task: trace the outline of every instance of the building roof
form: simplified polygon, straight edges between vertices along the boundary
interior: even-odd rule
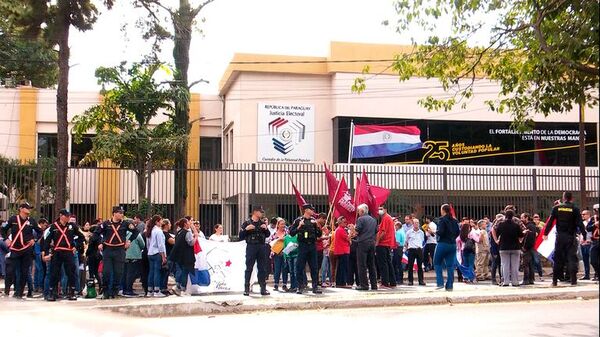
[[[376,44],[341,42],[330,42],[330,55],[326,57],[318,57],[275,55],[256,54],[236,53],[226,70],[219,84],[219,95],[225,95],[240,72],[261,72],[278,73],[324,75],[336,73],[361,73],[365,66],[369,66],[371,73],[395,74],[391,66],[396,55],[411,52],[414,47],[402,45]]]

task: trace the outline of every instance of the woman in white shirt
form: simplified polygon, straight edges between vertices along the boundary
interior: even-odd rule
[[[214,226],[214,234],[212,234],[209,238],[209,240],[213,241],[222,242],[228,242],[230,241],[228,236],[227,235],[223,235],[223,226],[220,224],[218,224]]]
[[[160,292],[161,278],[161,269],[162,265],[166,264],[166,256],[165,237],[161,227],[161,222],[162,218],[158,215],[154,215],[151,220],[146,229],[146,233],[149,265],[148,288],[149,297],[164,297],[165,295]]]

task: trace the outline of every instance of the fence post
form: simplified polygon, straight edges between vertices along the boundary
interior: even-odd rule
[[[537,170],[535,167],[532,171],[532,192],[533,192],[532,196],[533,200],[532,199],[533,212],[538,212],[538,196],[537,177]]]
[[[36,212],[41,215],[41,202],[42,176],[42,172],[41,165],[39,160],[37,160],[36,163],[36,198],[35,202]]]
[[[448,203],[449,201],[448,181],[448,176],[447,167],[445,166],[443,167],[442,176],[442,186],[444,194],[444,203]]]
[[[350,174],[349,180],[350,188],[349,186],[350,192],[349,190],[350,195],[354,195],[355,185],[354,187],[355,182],[354,173],[354,167],[351,163],[350,167],[349,176]]]
[[[252,163],[251,170],[251,185],[250,204],[250,205],[252,209],[255,205],[256,184],[256,163]]]

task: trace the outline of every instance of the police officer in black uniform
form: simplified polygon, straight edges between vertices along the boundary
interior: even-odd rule
[[[266,222],[263,222],[262,218],[264,211],[261,206],[257,206],[252,209],[251,218],[243,222],[240,228],[239,237],[240,240],[245,240],[247,244],[246,251],[246,264],[244,290],[244,296],[249,296],[250,292],[250,280],[254,265],[256,262],[258,271],[258,281],[261,291],[261,295],[266,296],[271,294],[266,289],[266,282],[269,259],[268,254],[265,249],[265,240],[269,237],[270,233]]]
[[[119,288],[119,284],[122,279],[124,269],[126,250],[130,247],[130,242],[127,238],[127,233],[131,231],[131,238],[136,238],[138,234],[136,227],[131,221],[124,220],[124,209],[120,206],[114,206],[112,212],[112,218],[100,224],[97,228],[94,234],[95,237],[93,241],[100,242],[98,249],[102,251],[103,261],[103,276],[102,280],[103,286],[103,299],[115,298],[115,296],[118,292]]]
[[[290,235],[293,236],[297,234],[298,242],[298,253],[296,271],[299,286],[296,294],[302,294],[305,287],[305,266],[308,261],[310,270],[312,283],[312,292],[319,295],[321,292],[318,288],[318,274],[316,241],[322,234],[321,229],[317,226],[317,222],[313,217],[315,213],[314,207],[310,204],[304,204],[302,207],[304,214],[303,216],[295,220],[290,229]]]
[[[38,234],[43,233],[35,220],[29,217],[32,207],[28,202],[24,202],[19,205],[19,214],[10,217],[7,222],[0,229],[5,242],[10,251],[10,258],[12,266],[12,279],[15,285],[15,291],[13,297],[20,299],[23,298],[24,287],[26,283],[28,275],[28,271],[31,270],[32,263],[34,256],[34,231]]]
[[[571,192],[563,192],[563,202],[553,207],[551,215],[547,224],[552,224],[556,219],[556,230],[557,234],[554,253],[553,280],[552,285],[557,286],[558,277],[564,269],[564,265],[567,264],[571,282],[572,285],[577,285],[577,279],[578,260],[577,255],[577,242],[576,233],[578,228],[581,233],[585,233],[580,211],[573,203],[573,196]],[[547,225],[542,239],[547,240],[551,227]]]
[[[80,231],[78,225],[70,220],[71,212],[67,209],[61,209],[59,212],[59,217],[57,221],[49,227],[48,237],[44,241],[44,251],[49,253],[51,260],[51,271],[49,289],[49,293],[45,300],[50,301],[56,301],[57,297],[57,286],[60,278],[60,274],[63,267],[68,280],[66,293],[68,300],[76,300],[74,285],[75,287],[78,266],[75,265],[74,254],[78,246],[82,244]]]

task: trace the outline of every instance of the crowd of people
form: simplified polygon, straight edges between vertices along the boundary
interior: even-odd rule
[[[246,240],[246,264],[244,295],[250,295],[252,271],[256,265],[261,296],[268,296],[267,279],[272,273],[272,290],[302,294],[309,289],[317,295],[326,287],[353,288],[359,291],[393,288],[403,284],[425,286],[424,272],[435,271],[437,289],[453,291],[455,273],[459,282],[472,283],[487,281],[502,286],[534,285],[536,273],[541,279],[543,260],[534,248],[539,235],[546,241],[552,227],[556,229],[556,245],[551,261],[553,265],[552,282],[564,281],[576,285],[579,260],[583,260],[584,268],[583,279],[598,280],[598,205],[594,206],[593,212],[574,207],[572,193],[566,192],[552,210],[547,227],[538,214],[518,213],[515,206],[509,205],[492,219],[487,216],[477,220],[466,217],[457,220],[451,205],[442,205],[438,217],[406,215],[402,218],[391,216],[384,204],[375,213],[364,204],[357,206],[357,219],[335,218],[329,214],[318,213],[310,203],[302,206],[303,215],[290,223],[281,217],[267,218],[261,206],[254,207],[250,216],[240,227],[239,240]],[[139,214],[130,219],[125,218],[123,207],[114,206],[111,218],[78,225],[76,217],[66,209],[60,210],[58,218],[51,222],[44,219],[34,220],[30,215],[31,206],[25,202],[19,205],[18,213],[2,224],[0,232],[0,276],[5,279],[4,295],[9,297],[12,287],[14,298],[34,297],[37,293],[50,302],[62,298],[74,301],[79,297],[111,299],[120,296],[124,297],[181,295],[185,290],[190,272],[194,272],[195,250],[204,236],[198,222],[189,217],[184,217],[173,224],[159,215],[144,220]],[[231,239],[223,233],[223,225],[217,224],[209,240],[228,243]],[[144,295],[135,292],[137,279],[141,284]],[[175,284],[169,289],[169,276],[174,278]]]

